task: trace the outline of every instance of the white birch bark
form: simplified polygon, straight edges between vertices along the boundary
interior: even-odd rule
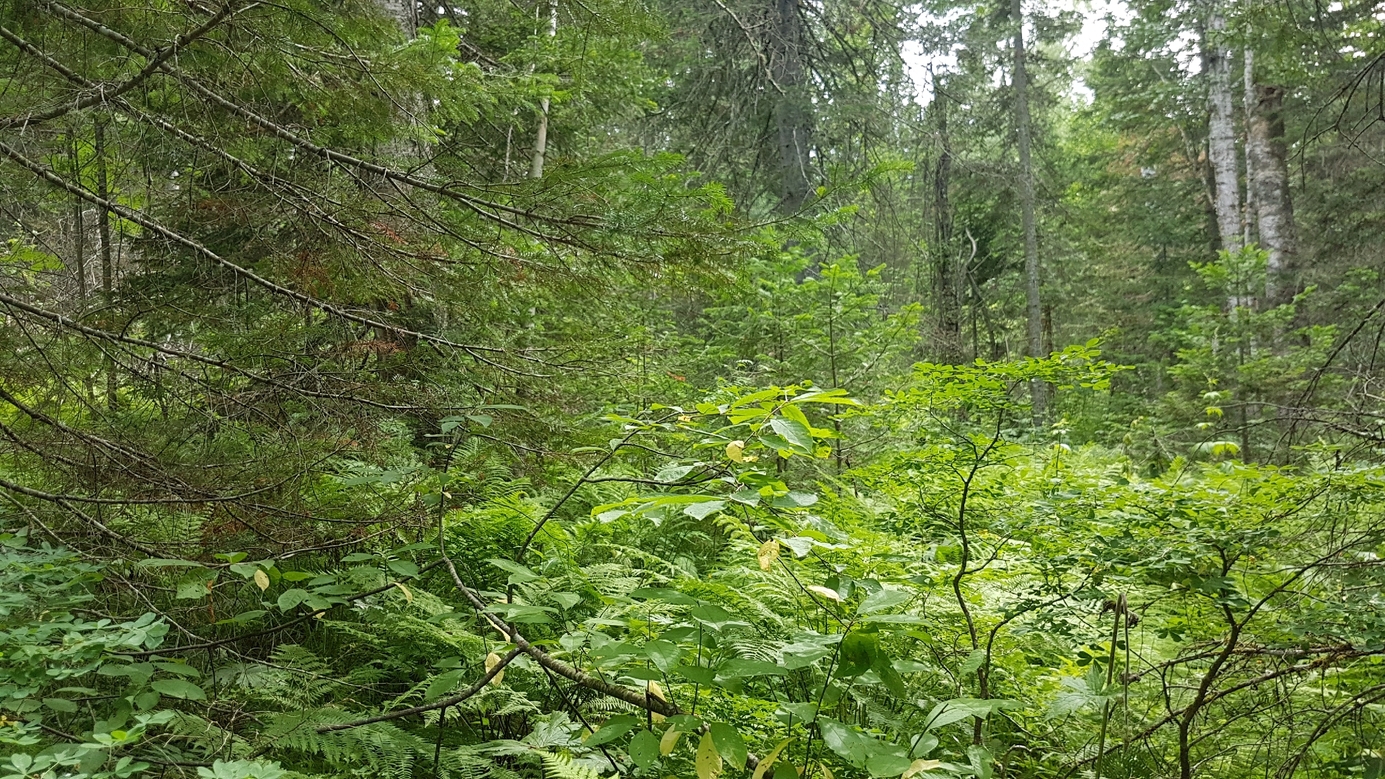
[[[1232,95],[1230,81],[1230,51],[1222,40],[1226,26],[1220,3],[1214,2],[1207,26],[1207,42],[1209,129],[1208,154],[1213,173],[1216,217],[1222,248],[1233,253],[1240,249],[1242,236],[1236,143]]]

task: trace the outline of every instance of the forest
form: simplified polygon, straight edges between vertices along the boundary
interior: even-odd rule
[[[1385,779],[1385,7],[1374,0],[443,0],[0,0],[0,779]]]

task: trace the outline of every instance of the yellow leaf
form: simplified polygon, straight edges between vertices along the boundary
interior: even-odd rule
[[[695,763],[696,773],[699,779],[718,779],[722,771],[723,761],[715,746],[710,732],[703,735],[696,752]]]
[[[266,591],[270,585],[270,580],[266,572],[261,569],[257,569],[253,576],[253,580],[258,587],[263,591]]]
[[[399,589],[406,599],[407,602],[411,604],[413,601],[413,596],[411,591],[403,584],[399,582],[395,582],[393,586]]]
[[[742,454],[745,446],[745,442],[741,440],[736,440],[727,444],[725,449],[727,457],[734,462],[745,462],[745,458]]]
[[[917,759],[912,762],[909,767],[901,776],[901,779],[910,779],[921,772],[935,769],[941,767],[942,761],[934,760]]]
[[[805,588],[810,592],[824,598],[837,602],[841,602],[842,598],[837,592],[821,585],[809,585]]]
[[[762,779],[771,768],[781,752],[791,743],[792,739],[785,739],[777,745],[764,757],[759,761],[751,779]]]
[[[487,672],[489,672],[502,662],[502,657],[494,652],[490,652],[485,659],[485,667]],[[502,681],[504,674],[503,668],[490,680],[489,684],[496,685]]]
[[[823,763],[819,763],[818,766],[821,771],[823,775],[824,779],[834,779],[833,774],[830,769],[827,765]]]
[[[650,680],[647,685],[647,692],[649,696],[664,702],[668,701],[657,681]]]
[[[668,756],[674,750],[682,732],[671,726],[661,738],[659,745],[659,751],[662,756]]]
[[[775,539],[770,539],[760,546],[757,555],[759,566],[762,571],[769,571],[780,552],[779,542]]]

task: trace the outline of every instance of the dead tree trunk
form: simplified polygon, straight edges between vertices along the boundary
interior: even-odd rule
[[[531,163],[530,177],[535,179],[542,178],[545,166],[548,142],[549,119],[550,109],[550,98],[546,95],[541,98],[540,113],[536,133],[535,143]],[[558,13],[556,0],[551,0],[548,4],[548,23],[547,34],[550,39],[555,38],[557,33]]]

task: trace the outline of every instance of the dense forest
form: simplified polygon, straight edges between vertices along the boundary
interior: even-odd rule
[[[0,0],[0,779],[792,779],[1385,777],[1385,7],[1366,0],[495,0]]]

